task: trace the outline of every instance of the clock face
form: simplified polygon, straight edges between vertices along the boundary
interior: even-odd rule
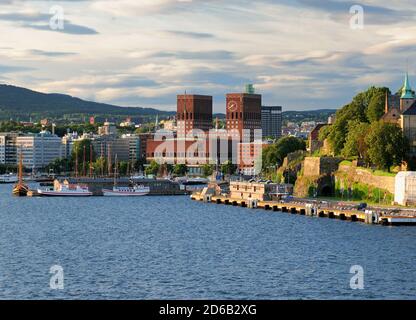
[[[232,112],[236,111],[237,109],[237,105],[234,101],[230,101],[232,102],[229,102],[228,106],[228,110]]]

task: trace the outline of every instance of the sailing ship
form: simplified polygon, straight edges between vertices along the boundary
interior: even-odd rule
[[[116,156],[114,172],[114,185],[112,189],[102,189],[103,195],[106,196],[144,196],[150,193],[150,188],[142,185],[136,185],[132,187],[121,187],[117,186],[117,165],[118,167],[117,158],[117,154]]]
[[[23,156],[21,151],[20,153],[19,159],[18,174],[18,181],[16,185],[14,186],[13,191],[13,195],[18,196],[27,196],[29,190],[28,186],[25,185],[23,181]]]

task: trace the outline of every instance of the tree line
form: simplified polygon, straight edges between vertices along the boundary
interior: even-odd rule
[[[386,123],[379,119],[384,115],[386,94],[390,95],[390,90],[385,87],[370,87],[369,89],[356,95],[351,102],[336,112],[336,119],[333,125],[322,128],[319,134],[320,141],[327,139],[330,145],[333,155],[354,159],[359,159],[363,161],[369,166],[375,167],[382,170],[390,171],[390,167],[401,165],[403,161],[407,160],[406,155],[409,149],[409,143],[398,124]]]

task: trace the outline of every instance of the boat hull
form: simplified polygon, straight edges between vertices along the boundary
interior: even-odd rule
[[[124,196],[124,197],[128,196],[132,197],[143,196],[147,195],[150,193],[148,191],[138,192],[118,191],[105,189],[102,190],[104,196]]]
[[[39,196],[54,197],[88,197],[93,195],[93,193],[91,192],[62,192],[50,191],[38,190],[38,192]]]
[[[13,188],[13,192],[12,190],[14,196],[23,197],[27,196],[29,190],[27,186],[23,185],[18,185]]]

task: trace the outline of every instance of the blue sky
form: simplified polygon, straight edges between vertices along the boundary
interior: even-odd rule
[[[258,0],[254,1],[238,0],[86,0],[57,1],[28,0],[0,0],[0,82],[22,86],[41,91],[65,93],[85,99],[127,106],[153,107],[165,110],[175,110],[176,95],[184,92],[214,95],[214,111],[222,113],[225,109],[225,93],[242,91],[245,83],[254,83],[257,91],[263,95],[263,103],[267,105],[282,105],[285,110],[302,110],[322,108],[338,108],[349,102],[356,93],[372,85],[387,86],[394,90],[400,88],[406,67],[416,87],[416,7],[413,0],[389,1],[372,0],[355,2],[340,0]],[[58,5],[64,9],[65,21],[63,30],[53,30],[49,27],[50,7]],[[364,7],[364,28],[357,30],[350,29],[350,7],[356,3]]]

